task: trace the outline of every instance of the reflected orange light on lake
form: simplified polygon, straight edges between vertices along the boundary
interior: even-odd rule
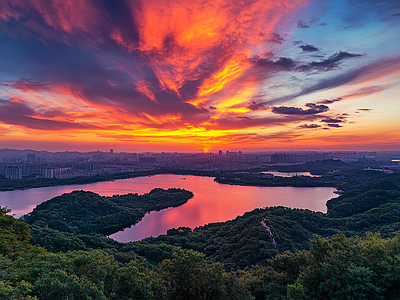
[[[214,177],[185,176],[176,175],[157,175],[149,177],[143,177],[87,184],[66,186],[57,186],[5,192],[0,192],[0,205],[9,207],[17,218],[28,213],[37,205],[56,196],[76,190],[89,190],[104,196],[112,196],[118,194],[136,193],[141,194],[147,193],[154,188],[182,188],[192,191],[195,196],[182,206],[152,212],[148,214],[137,224],[113,235],[111,237],[123,242],[137,240],[166,233],[167,229],[183,226],[193,228],[213,222],[222,222],[233,219],[253,209],[274,206],[285,206],[295,208],[301,208],[316,211],[326,212],[326,201],[337,196],[333,192],[334,188],[305,188],[283,187],[263,187],[241,186],[219,184],[213,181]]]
[[[146,186],[149,180],[153,186],[172,187],[181,187],[192,191],[195,195],[188,202],[181,206],[147,214],[143,220],[134,226],[118,233],[111,235],[111,238],[124,242],[143,239],[145,237],[165,234],[167,229],[176,228],[183,226],[193,228],[214,222],[222,222],[233,219],[247,211],[270,206],[283,206],[308,209],[326,212],[326,201],[337,196],[333,192],[333,188],[304,188],[282,187],[259,187],[224,185],[213,182],[213,178],[205,177],[187,176],[183,177],[178,175],[159,175],[149,178],[137,179],[124,181],[135,186],[134,183],[143,184],[142,188]]]

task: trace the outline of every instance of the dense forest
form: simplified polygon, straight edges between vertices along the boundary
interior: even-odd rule
[[[314,180],[325,180],[341,191],[340,196],[329,200],[327,214],[298,209],[275,207],[254,210],[227,222],[208,224],[194,229],[183,227],[169,229],[166,235],[129,243],[120,243],[106,237],[104,231],[121,225],[121,215],[129,216],[129,224],[141,219],[139,212],[185,203],[191,196],[190,192],[177,189],[167,191],[156,189],[147,195],[128,194],[105,197],[89,192],[79,191],[57,197],[40,205],[22,221],[9,216],[5,207],[0,213],[1,229],[0,244],[0,298],[9,299],[379,299],[400,299],[400,226],[400,175],[352,168],[335,168]],[[285,180],[281,178],[262,178],[258,172],[230,174],[231,178],[261,185],[269,180]]]

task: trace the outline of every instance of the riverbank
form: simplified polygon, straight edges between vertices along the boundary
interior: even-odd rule
[[[315,187],[334,187],[331,179],[322,179],[319,177],[297,176],[289,177],[282,177],[276,176],[270,180],[265,180],[262,174],[256,171],[238,172],[227,172],[220,174],[216,174],[210,171],[180,170],[161,169],[158,170],[112,174],[108,174],[84,177],[79,177],[68,179],[26,179],[20,180],[0,179],[0,192],[36,188],[55,186],[64,186],[82,184],[88,184],[92,183],[117,180],[166,174],[177,175],[190,175],[197,176],[214,177],[216,182],[223,184],[258,186],[272,186]]]
[[[149,176],[162,174],[183,175],[188,175],[214,177],[216,182],[223,184],[254,186],[267,186],[274,187],[278,186],[307,187],[333,187],[339,190],[344,190],[350,188],[355,183],[363,180],[363,174],[368,171],[363,170],[365,166],[358,163],[345,163],[339,160],[324,160],[322,161],[310,162],[300,165],[276,165],[239,172],[229,171],[218,173],[211,171],[183,170],[169,169],[161,169],[146,171],[96,175],[97,176],[78,177],[67,179],[45,179],[41,178],[37,179],[33,179],[13,180],[4,178],[0,178],[0,191],[9,191],[54,186],[63,186],[81,184],[85,184],[108,181]],[[289,177],[271,176],[264,174],[271,169],[281,172],[308,172],[313,175],[321,175],[320,177],[298,176]],[[378,177],[382,175],[376,172]],[[368,172],[374,172],[373,170]]]
[[[287,186],[294,187],[336,187],[338,181],[332,176],[327,175],[320,177],[298,176],[287,177],[273,176],[269,176],[269,174],[259,173],[233,173],[229,174],[221,174],[217,176],[214,180],[216,182],[222,184],[249,186],[272,187],[283,187]]]
[[[59,179],[55,178],[49,179],[40,178],[36,179],[29,179],[15,180],[0,178],[0,192],[3,191],[24,190],[25,189],[46,187],[82,184],[86,184],[99,182],[133,178],[157,175],[162,174],[185,175],[205,176],[210,177],[215,177],[215,173],[206,171],[184,170],[176,170],[161,169],[157,170],[136,172],[131,172],[112,174],[107,174],[92,176],[77,177],[68,179]]]
[[[273,186],[316,187],[321,186],[328,187],[332,187],[331,183],[320,179],[313,179],[309,176],[310,180],[299,180],[299,178],[287,177],[277,177],[273,180],[256,181],[257,175],[261,172],[269,169],[259,169],[249,170],[245,172],[235,172],[229,171],[218,173],[211,171],[184,170],[168,169],[160,169],[148,171],[133,172],[129,172],[113,174],[105,174],[93,176],[86,176],[67,179],[59,179],[55,178],[49,179],[40,178],[36,179],[31,179],[13,180],[4,178],[0,178],[0,191],[7,191],[20,190],[53,186],[61,186],[92,183],[132,178],[150,176],[162,174],[183,175],[191,175],[198,176],[215,177],[217,182],[227,184],[243,185],[266,186]],[[333,168],[338,168],[340,164],[342,167],[349,168],[342,163],[327,161],[314,162],[301,165],[283,166],[270,166],[279,171],[286,172],[298,172],[300,171],[311,172],[311,174],[325,174]],[[232,180],[239,176],[240,178],[249,177],[253,179],[244,181]]]

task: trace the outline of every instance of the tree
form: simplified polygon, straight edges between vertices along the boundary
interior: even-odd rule
[[[186,250],[179,249],[174,252],[172,259],[168,259],[163,261],[161,266],[160,273],[162,279],[166,287],[168,295],[167,299],[182,300],[209,300],[214,299],[218,300],[227,299],[250,299],[250,293],[244,288],[244,284],[238,279],[231,274],[227,274],[220,263],[208,265],[205,260],[205,254],[200,253],[193,250]]]
[[[103,284],[95,284],[89,280],[86,276],[79,277],[74,274],[68,274],[62,270],[56,270],[56,271],[46,274],[36,281],[33,287],[33,292],[37,295],[40,300],[52,300],[56,299],[61,300],[67,300],[71,299],[78,300],[107,300],[103,292]]]
[[[222,299],[224,292],[222,283],[224,270],[220,264],[216,264],[209,266],[206,263],[204,254],[191,250],[184,251],[178,248],[173,255],[172,259],[164,260],[161,267],[161,276],[167,288],[169,299],[183,300]]]
[[[369,233],[365,238],[356,237],[352,238],[347,238],[341,233],[327,239],[316,235],[311,242],[311,249],[309,253],[309,265],[303,269],[295,283],[288,286],[289,299],[395,299],[399,299],[400,269],[400,234],[394,238],[385,240],[378,235]]]

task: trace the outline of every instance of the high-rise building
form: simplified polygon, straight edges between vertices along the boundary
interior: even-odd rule
[[[54,170],[52,169],[45,169],[43,172],[43,178],[48,178],[46,179],[53,178],[54,178]]]
[[[36,157],[35,154],[27,154],[27,162],[35,162],[36,161]]]
[[[113,149],[110,149],[110,154],[113,154]]]
[[[6,173],[6,178],[14,180],[18,180],[22,179],[22,170],[21,166],[7,166]]]

